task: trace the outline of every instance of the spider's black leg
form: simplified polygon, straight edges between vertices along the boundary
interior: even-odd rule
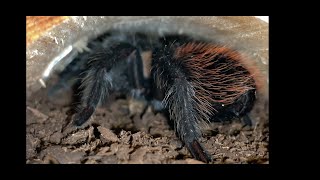
[[[235,117],[240,118],[244,126],[248,126],[251,127],[253,123],[248,113],[252,110],[254,104],[255,98],[256,100],[255,94],[256,90],[254,89],[250,89],[252,90],[249,90],[238,98],[235,102],[228,107],[227,106],[225,114],[226,113],[232,114]]]
[[[136,51],[136,53],[128,57],[128,72],[129,74],[128,79],[130,83],[133,88],[129,94],[137,100],[145,102],[152,106],[152,107],[155,112],[159,112],[165,109],[160,99],[163,99],[161,92],[158,88],[152,86],[153,80],[152,82],[152,78],[150,78],[151,72],[150,73],[151,67],[151,51],[149,55],[149,51],[144,51],[140,49]],[[147,110],[148,106],[146,106],[143,113],[142,114]]]
[[[178,133],[180,137],[184,142],[191,153],[195,158],[202,161],[207,162],[211,160],[211,158],[204,148],[199,142],[199,140],[201,137],[201,131],[198,124],[200,118],[197,111],[194,98],[194,93],[195,95],[194,89],[188,80],[177,78],[171,86],[167,92],[164,101],[166,105],[169,109],[170,117],[175,120],[176,128]]]
[[[256,90],[254,89],[250,89],[239,97],[235,102],[231,104],[224,107],[221,106],[221,104],[215,105],[214,108],[218,111],[211,117],[211,121],[216,122],[226,122],[230,121],[235,118],[240,119],[243,125],[243,126],[247,126],[252,127],[253,123],[253,122],[248,113],[252,110],[254,104],[255,98],[256,100],[255,94]]]
[[[128,78],[129,78],[129,80],[132,84],[134,89],[140,89],[144,88],[144,80],[145,82],[143,75],[143,64],[140,53],[138,50],[136,53],[128,58],[128,67],[129,65],[128,71],[130,75]]]
[[[88,70],[83,80],[81,85],[82,91],[82,96],[81,100],[82,104],[79,108],[78,113],[74,116],[73,123],[78,126],[79,126],[86,122],[91,116],[94,112],[98,104],[104,99],[108,97],[110,91],[113,89],[123,88],[121,86],[126,86],[125,80],[121,79],[121,72],[124,71],[125,66],[127,57],[135,50],[131,45],[123,43],[114,43],[110,48],[106,49],[100,50],[88,59]],[[125,82],[118,82],[123,81]]]
[[[210,155],[200,143],[199,141],[202,135],[199,125],[201,118],[197,104],[195,94],[195,89],[192,84],[192,83],[187,80],[187,77],[179,64],[175,64],[167,61],[163,61],[155,58],[154,71],[154,78],[157,83],[159,88],[166,90],[165,97],[163,100],[163,103],[167,109],[168,108],[170,115],[170,119],[174,120],[175,128],[180,138],[185,144],[188,149],[195,158],[204,162],[213,161]]]
[[[251,127],[252,125],[252,121],[248,114],[244,115],[242,119],[241,119],[243,124],[245,125],[243,126],[247,126]]]
[[[249,116],[248,112],[249,113],[252,110],[256,96],[255,97],[256,90],[254,89],[250,89],[252,90],[249,90],[240,97],[235,104],[236,104],[236,108],[233,108],[237,110],[237,112],[235,112],[236,115],[241,118],[242,122],[245,126],[250,126],[250,128],[253,124],[253,122]]]
[[[138,99],[144,101],[145,99],[147,85],[147,81],[143,75],[143,71],[144,65],[140,52],[140,50],[136,50],[134,54],[130,55],[127,61],[128,65],[128,79],[130,84],[132,88],[130,92],[130,94],[133,98]]]

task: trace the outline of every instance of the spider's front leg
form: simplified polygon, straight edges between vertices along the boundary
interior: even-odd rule
[[[134,53],[135,48],[129,44],[123,43],[114,43],[110,48],[104,49],[98,51],[88,59],[88,69],[80,87],[82,90],[81,104],[78,110],[73,119],[73,123],[78,126],[82,125],[84,123],[91,117],[95,110],[98,104],[106,98],[107,98],[111,90],[125,89],[127,85],[127,81],[123,75],[126,67],[126,60],[130,54]]]
[[[196,96],[196,89],[188,79],[185,73],[183,68],[179,62],[174,62],[168,59],[166,60],[162,58],[156,58],[155,63],[153,67],[153,74],[158,88],[165,90],[165,97],[162,102],[169,111],[171,120],[174,120],[175,129],[181,140],[183,141],[187,148],[193,156],[195,158],[202,161],[207,163],[213,160],[212,159],[211,156],[200,143],[200,139],[202,136],[201,130],[199,124],[203,119],[203,113],[204,109],[200,109],[201,106],[199,100]]]

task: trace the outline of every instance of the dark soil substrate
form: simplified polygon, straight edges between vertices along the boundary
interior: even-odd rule
[[[154,114],[149,108],[144,114],[136,113],[132,113],[132,101],[125,99],[118,99],[111,103],[97,109],[90,121],[80,128],[73,127],[69,124],[70,120],[70,106],[60,107],[48,100],[47,101],[45,88],[28,98],[26,110],[27,115],[26,124],[26,163],[31,164],[35,163],[44,164],[51,163],[70,164],[74,163],[78,164],[82,163],[87,164],[120,164],[125,163],[134,164],[147,163],[158,164],[162,163],[179,164],[193,164],[202,162],[193,159],[191,155],[181,142],[175,135],[173,127],[169,125],[166,117],[160,113]],[[269,137],[268,118],[261,115],[258,122],[251,128],[247,127],[243,128],[241,122],[235,122],[228,124],[223,124],[217,123],[211,124],[203,138],[202,143],[213,157],[213,164],[232,164],[269,163],[269,153],[268,149]],[[134,107],[138,107],[136,103]]]

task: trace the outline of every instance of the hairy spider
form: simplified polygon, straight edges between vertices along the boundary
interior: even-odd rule
[[[112,92],[118,92],[148,101],[153,108],[159,111],[169,111],[170,119],[174,120],[175,129],[179,137],[193,156],[195,158],[204,162],[208,162],[212,160],[211,156],[199,142],[202,135],[201,129],[199,124],[203,122],[224,121],[240,117],[246,125],[251,125],[251,120],[248,115],[252,108],[256,99],[257,82],[255,74],[256,68],[248,63],[246,59],[238,52],[229,48],[212,43],[193,39],[183,35],[151,36],[140,33],[130,34],[112,32],[88,44],[91,51],[81,58],[75,59],[62,73],[61,77],[67,79],[72,76],[76,75],[81,78],[80,86],[81,94],[81,103],[72,121],[77,127],[86,122],[93,114],[98,104],[106,100]],[[142,55],[146,52],[152,52],[151,57],[147,58]]]

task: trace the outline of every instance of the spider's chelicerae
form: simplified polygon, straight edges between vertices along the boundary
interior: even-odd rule
[[[168,111],[170,119],[174,121],[176,133],[195,159],[207,162],[212,160],[210,155],[199,142],[202,134],[199,124],[203,122],[224,121],[239,118],[247,125],[251,125],[251,120],[247,114],[252,110],[256,98],[257,82],[255,72],[256,68],[249,63],[240,53],[227,47],[208,42],[197,40],[181,35],[153,36],[140,33],[133,34],[119,33],[109,33],[88,44],[91,51],[80,58],[75,59],[61,74],[62,81],[74,75],[81,77],[80,87],[81,95],[81,102],[72,120],[75,126],[79,126],[86,122],[93,114],[98,104],[106,100],[112,92],[118,92],[148,101],[151,106],[158,111]]]

